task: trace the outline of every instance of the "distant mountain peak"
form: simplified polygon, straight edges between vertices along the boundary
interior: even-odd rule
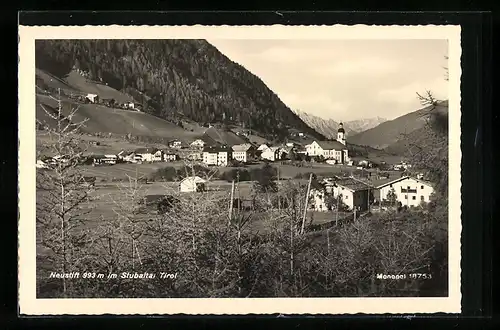
[[[295,109],[294,112],[309,126],[327,138],[332,139],[336,139],[339,126],[339,122],[332,119],[325,119],[321,117],[311,114],[301,110]],[[350,126],[343,122],[343,126],[346,133],[348,140],[350,134],[352,135],[358,133],[351,129]]]

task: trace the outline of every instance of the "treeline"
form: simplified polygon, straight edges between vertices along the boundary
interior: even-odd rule
[[[308,126],[294,113],[256,76],[240,65],[231,61],[205,40],[191,40],[170,39],[166,40],[36,40],[36,66],[62,78],[74,67],[89,73],[89,79],[104,81],[113,88],[135,94],[148,112],[162,118],[172,118],[177,114],[186,116],[198,122],[218,122],[233,123],[258,131],[267,136],[278,138],[288,135],[288,127],[296,128],[316,138],[324,137]]]

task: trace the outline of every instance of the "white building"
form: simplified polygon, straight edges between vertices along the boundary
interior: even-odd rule
[[[174,148],[179,149],[182,147],[182,141],[178,140],[173,140],[169,142],[168,145],[170,148]]]
[[[310,193],[309,208],[315,211],[319,211],[324,212],[328,211],[328,207],[326,202],[327,193],[326,195],[325,191],[315,189],[311,189]]]
[[[245,143],[245,144],[234,145],[232,148],[232,158],[244,163],[248,162],[252,155],[252,151],[254,147],[250,144],[249,143]]]
[[[337,163],[344,164],[348,162],[349,160],[347,147],[339,142],[337,141],[315,141],[310,144],[306,145],[307,154],[312,157],[318,156],[322,156],[326,159],[334,159]]]
[[[227,166],[232,157],[232,151],[230,148],[222,147],[205,147],[203,150],[203,161],[206,165],[223,166]]]
[[[132,102],[127,102],[124,104],[125,108],[130,109],[135,109],[135,104]]]
[[[409,177],[407,176],[399,178],[375,185],[376,190],[376,201],[387,201],[389,192],[393,190],[396,196],[396,202],[401,202],[401,206],[418,206],[422,202],[429,203],[431,194],[435,191],[432,184],[426,181]]]
[[[282,159],[284,153],[286,153],[286,150],[280,147],[270,147],[268,148],[263,150],[261,154],[261,158],[264,159],[271,161],[274,161]]]
[[[133,153],[135,154],[134,159],[139,162],[158,162],[163,160],[163,151],[156,148],[139,148]]]
[[[180,183],[179,188],[180,192],[197,192],[204,191],[205,189],[205,185],[207,181],[203,179],[198,176],[191,176],[183,179]]]
[[[105,157],[104,158],[103,161],[108,164],[113,165],[117,163],[118,157],[117,155],[107,154],[103,156]]]
[[[177,154],[173,153],[164,153],[163,158],[164,161],[168,162],[172,161],[176,161],[178,157]]]
[[[193,148],[203,148],[205,146],[205,142],[203,140],[199,139],[196,140],[190,143],[190,146]]]
[[[90,102],[94,103],[97,103],[98,101],[98,95],[96,94],[90,94],[90,93],[86,95],[86,100],[87,98]]]
[[[335,181],[333,188],[333,193],[336,198],[340,197],[343,203],[348,206],[350,210],[356,209],[362,211],[367,210],[369,206],[369,200],[370,195],[373,195],[373,188],[369,185],[351,177],[349,178],[343,178]]]
[[[260,151],[264,151],[264,150],[269,148],[270,147],[266,144],[261,144],[258,148],[257,150]]]
[[[313,141],[312,143],[305,146],[308,155],[312,157],[318,156],[322,156],[326,159],[334,159],[338,163],[345,164],[350,161],[346,144],[346,137],[342,122],[341,124],[340,122],[336,141]]]

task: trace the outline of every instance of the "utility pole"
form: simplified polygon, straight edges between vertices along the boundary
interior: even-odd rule
[[[280,188],[280,165],[278,162],[277,171],[277,188],[278,208],[280,214],[281,208],[281,204],[280,191],[279,186]]]
[[[339,208],[340,194],[337,194],[337,201],[336,216],[336,226],[338,226],[338,218]]]
[[[233,179],[232,184],[231,191],[231,195],[229,209],[229,223],[231,223],[232,214],[234,199],[234,192],[235,186],[235,182]]]
[[[305,227],[305,223],[307,212],[308,206],[308,202],[310,191],[311,184],[312,180],[312,174],[311,172],[310,176],[307,190],[305,202],[305,206],[304,211],[302,224],[301,229],[301,235],[304,231]]]

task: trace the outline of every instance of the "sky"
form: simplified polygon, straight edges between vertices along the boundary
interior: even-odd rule
[[[337,121],[345,121],[376,117],[392,119],[421,108],[416,94],[431,90],[438,99],[448,99],[448,85],[445,79],[448,50],[447,40],[419,40],[413,39],[397,40],[266,40],[216,39],[208,41],[231,60],[240,64],[257,76],[291,109],[297,109],[327,119],[331,118]]]

